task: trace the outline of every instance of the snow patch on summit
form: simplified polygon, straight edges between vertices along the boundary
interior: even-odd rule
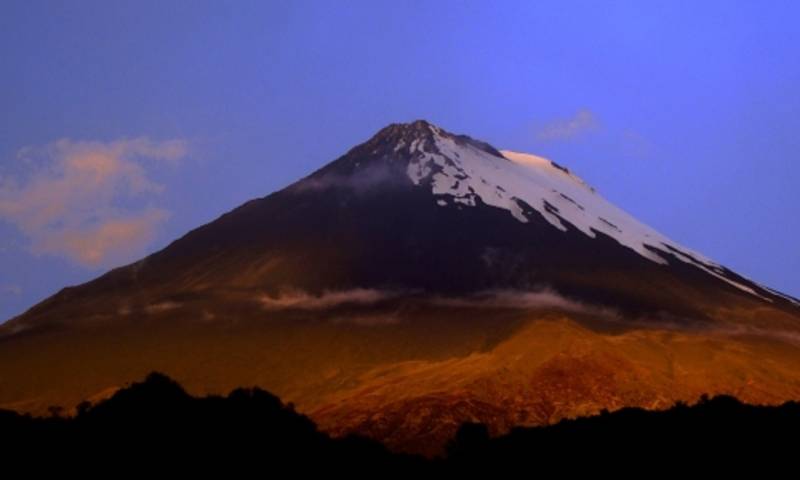
[[[502,151],[500,157],[450,135],[443,134],[437,127],[429,126],[432,133],[432,148],[425,148],[426,140],[414,141],[408,149],[412,156],[407,168],[408,177],[416,185],[430,185],[439,206],[450,205],[440,200],[447,197],[456,205],[477,206],[479,201],[487,205],[506,210],[518,221],[528,224],[531,215],[539,214],[555,228],[565,232],[571,227],[592,238],[596,238],[599,232],[606,235],[651,261],[666,266],[670,257],[692,265],[739,289],[768,301],[773,301],[759,294],[752,288],[725,276],[726,269],[698,253],[679,245],[607,201],[588,184],[564,167],[543,157],[511,151]]]

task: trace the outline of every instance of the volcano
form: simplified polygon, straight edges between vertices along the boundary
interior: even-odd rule
[[[519,425],[540,425],[627,406],[666,408],[678,401],[694,402],[702,395],[729,394],[751,403],[772,404],[800,398],[800,301],[742,276],[648,227],[612,204],[566,167],[536,155],[500,150],[464,135],[455,135],[425,121],[388,126],[335,161],[282,190],[247,203],[180,238],[161,251],[79,286],[69,287],[0,326],[0,408],[39,413],[56,404],[69,409],[81,401],[101,399],[155,369],[170,375],[196,394],[223,393],[240,386],[258,386],[276,393],[336,436],[356,432],[380,440],[395,450],[436,454],[463,421],[480,421],[497,435]]]

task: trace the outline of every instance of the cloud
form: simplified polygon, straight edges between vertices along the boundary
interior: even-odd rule
[[[600,124],[595,115],[589,110],[583,109],[578,111],[575,115],[569,118],[556,120],[542,126],[536,133],[536,139],[543,141],[553,141],[568,140],[576,138],[584,134],[595,130],[599,128]]]
[[[622,131],[617,142],[622,150],[623,155],[633,158],[644,159],[652,156],[654,150],[654,146],[649,140],[639,133],[631,129],[627,129]]]
[[[426,296],[415,290],[385,290],[358,288],[349,290],[325,291],[317,296],[298,289],[275,296],[263,295],[258,300],[265,309],[290,309],[321,310],[344,305],[371,305],[387,300],[397,299],[401,297],[431,305],[443,307],[496,308],[527,309],[555,309],[577,313],[588,313],[608,315],[616,315],[610,310],[585,304],[565,297],[550,289],[528,290],[513,290],[509,289],[487,290],[464,296]]]
[[[503,308],[526,309],[551,308],[578,313],[597,313],[598,309],[567,298],[551,290],[543,289],[538,291],[516,290],[490,290],[463,297],[439,297],[434,299],[432,303],[443,306],[489,308]]]
[[[151,208],[139,213],[129,213],[120,218],[107,218],[95,224],[73,228],[55,229],[47,235],[36,240],[32,248],[38,253],[64,255],[79,264],[90,266],[102,265],[109,259],[126,257],[128,253],[148,244],[155,238],[156,227],[169,217],[169,213],[164,209]]]
[[[377,163],[364,166],[348,174],[344,174],[336,172],[331,172],[320,175],[313,175],[306,178],[292,187],[294,192],[301,192],[332,189],[348,189],[360,194],[391,184],[402,184],[407,178],[404,171],[399,176],[392,166],[381,163]]]
[[[288,308],[312,310],[325,309],[347,304],[354,305],[370,305],[385,300],[397,297],[399,293],[395,292],[371,289],[358,288],[349,290],[333,291],[326,291],[319,295],[315,295],[302,291],[294,291],[283,293],[276,297],[264,295],[258,299],[263,307],[269,309],[284,309]]]
[[[165,188],[151,179],[151,169],[159,163],[174,165],[187,155],[187,142],[178,139],[158,142],[145,138],[135,138],[109,142],[60,140],[43,147],[28,147],[20,150],[18,157],[28,169],[25,175],[0,180],[0,217],[14,225],[28,238],[30,250],[37,254],[51,254],[68,258],[81,265],[97,267],[128,259],[153,240],[158,226],[168,218],[168,211],[152,205],[152,201]]]
[[[181,307],[180,303],[168,301],[163,302],[149,305],[144,308],[144,311],[149,314],[156,314],[170,311]]]
[[[24,292],[20,286],[11,284],[6,284],[4,285],[0,285],[0,294],[5,294],[15,296],[19,296]]]

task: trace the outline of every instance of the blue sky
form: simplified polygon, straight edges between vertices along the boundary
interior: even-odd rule
[[[80,283],[162,247],[180,235],[251,198],[263,196],[329,162],[388,123],[425,118],[453,132],[469,134],[499,147],[544,155],[574,170],[612,201],[670,237],[758,281],[800,297],[800,188],[800,31],[798,2],[712,1],[547,2],[347,1],[192,2],[164,1],[3,2],[0,17],[0,282],[0,320],[13,316],[67,285]]]

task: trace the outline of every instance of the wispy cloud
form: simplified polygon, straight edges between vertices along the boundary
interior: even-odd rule
[[[8,295],[17,296],[21,295],[24,292],[20,286],[11,284],[6,284],[4,285],[0,285],[0,294],[4,294]]]
[[[599,128],[600,123],[594,113],[585,109],[577,111],[573,117],[554,120],[543,125],[536,131],[536,138],[541,141],[556,141],[573,139]]]
[[[617,142],[621,149],[623,154],[629,157],[640,159],[644,159],[649,157],[653,154],[654,148],[653,144],[646,138],[635,130],[627,129],[621,132],[619,140]]]
[[[150,170],[156,162],[174,164],[187,155],[187,144],[184,140],[152,141],[146,137],[108,142],[61,140],[43,147],[26,147],[17,154],[27,167],[25,174],[0,181],[0,218],[12,223],[28,238],[31,251],[38,254],[51,254],[66,257],[81,265],[95,267],[128,259],[153,240],[157,228],[169,215],[166,210],[153,205],[153,200],[165,187],[151,179]]]
[[[366,166],[350,174],[330,173],[308,177],[293,186],[294,192],[303,192],[311,190],[324,190],[332,188],[343,189],[348,189],[360,194],[364,193],[388,184],[400,183],[399,177],[392,172],[392,166],[381,163]]]
[[[356,288],[348,290],[325,291],[320,294],[314,294],[301,290],[294,290],[275,295],[261,295],[258,300],[264,308],[272,310],[282,309],[322,310],[345,305],[370,305],[389,300],[406,299],[410,301],[423,303],[441,307],[449,307],[531,309],[553,309],[570,312],[615,315],[613,311],[576,301],[563,296],[552,290],[545,288],[534,290],[514,290],[510,289],[486,290],[463,296],[425,296],[414,290],[387,290]]]
[[[542,289],[533,291],[521,290],[502,290],[489,290],[477,293],[473,295],[461,297],[437,297],[432,300],[434,304],[444,306],[481,308],[545,309],[549,308],[578,313],[596,313],[601,310],[596,307],[590,306],[565,297],[550,289]]]
[[[259,300],[263,307],[267,309],[288,309],[286,308],[313,310],[325,309],[347,304],[354,305],[369,305],[399,296],[397,292],[358,288],[349,290],[333,291],[326,291],[321,294],[316,295],[303,291],[292,291],[283,293],[277,296],[264,295]]]

